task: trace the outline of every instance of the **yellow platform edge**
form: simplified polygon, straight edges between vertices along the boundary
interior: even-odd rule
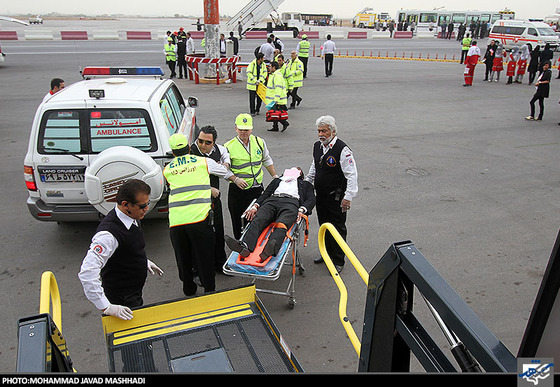
[[[103,330],[105,335],[155,324],[162,322],[178,319],[227,308],[231,308],[243,304],[251,303],[257,301],[255,285],[251,285],[243,287],[221,291],[197,297],[167,302],[143,307],[133,310],[133,319],[126,321],[113,316],[102,316],[102,320]]]

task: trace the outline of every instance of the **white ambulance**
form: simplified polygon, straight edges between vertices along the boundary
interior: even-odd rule
[[[559,38],[556,32],[546,23],[538,21],[514,20],[498,20],[493,25],[489,34],[489,39],[500,41],[506,49],[510,49],[515,46],[521,46],[529,42],[534,49],[538,44],[543,49],[547,43],[553,50],[557,48],[559,44]]]
[[[42,221],[68,222],[98,220],[114,206],[116,192],[123,182],[131,178],[140,178],[152,186],[150,210],[146,217],[167,217],[167,191],[161,171],[166,163],[172,159],[168,139],[172,134],[180,132],[191,138],[196,130],[195,108],[199,104],[195,97],[184,99],[175,83],[168,79],[162,79],[163,71],[158,67],[85,67],[82,72],[83,80],[70,85],[44,100],[38,108],[32,125],[27,154],[24,161],[24,176],[29,195],[27,201],[28,209],[33,217]]]

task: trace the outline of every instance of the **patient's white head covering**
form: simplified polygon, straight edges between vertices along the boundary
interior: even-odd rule
[[[302,172],[299,168],[295,167],[293,167],[289,169],[285,169],[281,179],[284,181],[289,181],[296,180],[301,176]]]

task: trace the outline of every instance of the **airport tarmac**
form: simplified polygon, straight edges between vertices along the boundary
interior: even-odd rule
[[[518,350],[537,291],[559,229],[560,209],[560,140],[559,88],[553,78],[543,122],[526,122],[534,85],[505,85],[505,73],[498,83],[483,82],[484,65],[477,65],[473,87],[463,88],[463,65],[452,62],[334,58],[334,76],[325,78],[321,58],[311,58],[309,76],[300,92],[304,102],[290,113],[290,126],[285,133],[269,133],[263,115],[255,117],[254,132],[266,140],[278,171],[298,165],[307,171],[311,162],[311,147],[316,138],[315,119],[328,113],[336,118],[341,138],[353,149],[359,172],[359,193],[348,216],[348,245],[369,272],[393,242],[411,240],[444,278],[515,356]],[[49,269],[58,279],[63,305],[63,330],[77,372],[102,373],[107,371],[105,346],[99,314],[85,298],[76,275],[96,225],[39,223],[29,215],[25,203],[27,195],[23,178],[23,160],[34,115],[53,77],[62,77],[69,84],[80,80],[79,69],[87,65],[159,65],[166,70],[160,40],[146,41],[2,41],[7,60],[0,66],[0,147],[3,211],[0,221],[2,248],[0,287],[2,294],[0,323],[4,344],[0,350],[0,373],[14,372],[17,353],[17,319],[38,313],[40,275]],[[308,247],[300,246],[306,276],[296,278],[296,307],[290,310],[284,297],[262,294],[261,299],[291,350],[308,373],[355,373],[358,359],[338,317],[339,293],[325,266],[312,263],[317,254],[317,216],[311,215]],[[221,144],[234,136],[234,116],[249,109],[244,81],[218,85],[199,84],[184,79],[176,81],[185,96],[199,97],[198,125],[215,125]],[[153,221],[144,223],[148,256],[164,270],[164,277],[149,277],[144,293],[146,305],[182,297],[166,222]],[[458,42],[418,39],[406,41],[374,39],[363,41],[335,41],[343,49],[428,51],[433,53],[456,52]],[[360,338],[367,287],[348,263],[341,276],[349,291],[348,317]],[[217,289],[230,288],[244,283],[240,278],[219,275]],[[250,58],[257,41],[243,40],[240,47],[243,59]],[[283,290],[289,277],[287,272],[276,281],[258,285]],[[225,211],[226,234],[231,230],[229,214]],[[295,39],[284,39],[290,49],[296,45]],[[412,371],[423,372],[416,363]],[[102,20],[95,28],[105,29]]]

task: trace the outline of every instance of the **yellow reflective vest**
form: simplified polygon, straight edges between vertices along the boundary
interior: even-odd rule
[[[176,45],[167,43],[164,45],[165,55],[166,61],[176,61],[177,59],[177,55],[175,51],[175,46]]]
[[[281,69],[274,71],[274,74],[269,74],[267,86],[267,90],[265,102],[268,106],[272,101],[280,105],[287,105],[287,85],[284,77],[282,73]]]
[[[462,41],[462,50],[469,50],[469,49],[471,45],[472,39],[469,37],[464,37]]]
[[[298,43],[298,56],[301,57],[309,57],[309,54],[310,42],[306,40],[303,40]]]
[[[248,185],[247,189],[261,185],[264,176],[263,167],[264,148],[262,144],[263,140],[251,134],[249,138],[249,150],[246,149],[244,145],[237,136],[223,145],[229,150],[231,163],[230,166],[231,172],[235,174],[238,177],[246,181]]]
[[[303,73],[304,69],[303,62],[302,62],[297,58],[289,61],[290,68],[292,75],[293,87],[298,87],[298,88],[303,86]]]
[[[257,78],[257,70],[259,66],[256,59],[249,63],[246,71],[247,79],[247,89],[255,91],[257,90],[257,81],[264,83],[266,79],[267,71],[266,66],[264,62],[261,63],[259,72],[259,76]]]
[[[288,63],[284,63],[282,67],[280,70],[284,78],[286,86],[288,91],[292,90],[294,87],[293,75],[290,67]]]
[[[169,223],[170,227],[200,222],[206,219],[211,208],[211,193],[210,178],[206,158],[193,155],[185,155],[174,158],[164,169],[163,174],[170,186],[169,203]]]

